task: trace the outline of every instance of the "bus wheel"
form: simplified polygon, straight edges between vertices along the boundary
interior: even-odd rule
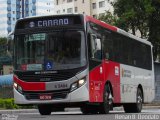
[[[110,109],[110,105],[112,104],[112,98],[110,98],[108,97],[113,95],[111,95],[110,86],[108,85],[106,85],[104,89],[103,98],[103,102],[100,106],[100,111],[98,111],[102,114],[108,114]]]
[[[137,98],[135,106],[135,112],[140,113],[142,109],[143,100],[143,96],[142,92],[140,88],[138,88],[137,91],[137,96],[136,100]]]
[[[52,109],[51,105],[43,104],[42,105],[38,105],[38,109],[40,114],[43,115],[50,115],[52,111]]]
[[[142,109],[143,99],[143,97],[142,92],[140,88],[138,88],[137,91],[136,99],[136,103],[131,103],[125,104],[123,105],[124,109],[125,112],[128,113],[140,113]]]

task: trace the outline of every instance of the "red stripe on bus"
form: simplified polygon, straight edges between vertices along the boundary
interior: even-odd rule
[[[20,86],[22,87],[23,91],[45,91],[46,90],[46,86],[44,82],[37,82],[39,83],[35,82],[25,82],[21,80],[14,75],[13,79],[14,77],[14,82],[15,82]]]
[[[101,21],[94,18],[90,16],[86,16],[85,20],[88,21],[90,21],[99,25],[106,28],[111,30],[117,32],[117,27],[113,26]]]
[[[103,102],[103,93],[105,85],[107,81],[110,81],[111,85],[112,85],[114,101],[112,102],[116,103],[120,103],[121,102],[120,83],[120,64],[115,62],[103,60],[102,64],[96,67],[89,72],[89,78],[90,84],[89,86],[90,90],[89,88],[90,96],[90,102]],[[102,72],[102,73],[100,72],[101,70]]]

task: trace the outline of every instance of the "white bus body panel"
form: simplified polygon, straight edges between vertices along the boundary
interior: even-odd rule
[[[121,88],[120,86],[121,92],[121,102],[124,103],[134,103],[136,102],[136,98],[137,90],[138,86],[141,85],[143,90],[144,99],[144,103],[151,102],[153,101],[155,95],[154,90],[155,92],[154,85],[154,72],[150,70],[147,70],[136,67],[128,66],[130,65],[125,65],[121,64],[120,67],[120,80]]]

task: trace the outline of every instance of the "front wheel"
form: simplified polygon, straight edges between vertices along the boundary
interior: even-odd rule
[[[43,104],[42,105],[38,105],[38,109],[40,114],[43,115],[50,115],[52,111],[52,109],[51,105]]]
[[[123,105],[124,109],[125,112],[128,113],[140,113],[142,109],[143,100],[143,96],[142,91],[139,87],[137,90],[136,101],[136,103],[131,103],[125,104]]]
[[[110,86],[108,85],[106,85],[104,89],[103,98],[103,103],[101,104],[100,111],[101,114],[108,114],[111,106],[113,104],[112,101],[112,96],[110,99],[111,93]]]

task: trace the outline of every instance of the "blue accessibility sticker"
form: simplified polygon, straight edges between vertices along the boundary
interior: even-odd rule
[[[52,70],[53,68],[53,62],[49,61],[48,60],[45,64],[45,69],[48,70]]]

